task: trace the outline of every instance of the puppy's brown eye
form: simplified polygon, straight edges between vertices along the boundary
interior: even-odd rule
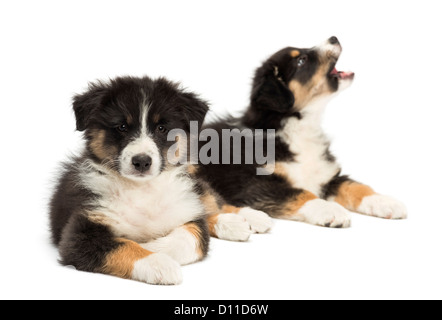
[[[165,126],[161,125],[160,124],[157,128],[157,131],[160,133],[165,133],[167,132],[167,128]]]
[[[128,126],[126,124],[122,124],[118,126],[117,129],[118,131],[123,132],[127,132],[128,130]]]

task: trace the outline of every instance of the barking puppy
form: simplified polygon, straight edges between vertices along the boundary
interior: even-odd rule
[[[279,51],[269,58],[256,72],[254,79],[250,105],[242,118],[208,124],[207,127],[220,132],[224,129],[275,129],[275,161],[270,175],[256,175],[256,168],[260,165],[218,165],[210,164],[201,167],[200,174],[208,180],[216,191],[228,202],[238,206],[249,206],[255,209],[265,211],[273,217],[299,221],[327,227],[350,227],[349,210],[382,218],[401,219],[407,216],[406,210],[403,204],[389,197],[375,193],[372,188],[352,180],[347,176],[341,175],[341,168],[329,150],[330,143],[321,128],[321,117],[326,104],[340,92],[351,85],[355,73],[338,71],[335,67],[342,50],[340,43],[336,37],[332,37],[318,46],[307,49],[289,47]]]
[[[199,166],[187,164],[172,164],[168,157],[168,151],[177,139],[168,139],[168,132],[173,129],[180,129],[189,134],[190,121],[202,122],[209,107],[194,94],[180,89],[178,85],[163,79],[137,78],[126,77],[113,80],[107,83],[99,82],[90,85],[88,91],[74,97],[73,106],[76,118],[77,130],[84,132],[86,142],[85,151],[65,164],[50,205],[50,219],[53,243],[58,246],[62,264],[75,266],[79,270],[102,273],[154,284],[179,284],[182,280],[180,266],[201,260],[207,255],[210,235],[227,240],[246,241],[253,231],[267,231],[270,226],[269,217],[263,213],[249,208],[240,208],[228,205],[203,181],[199,181],[195,176]]]

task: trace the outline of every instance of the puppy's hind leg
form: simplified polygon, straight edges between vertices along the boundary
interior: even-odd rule
[[[386,219],[403,219],[407,218],[407,211],[405,205],[397,200],[387,196],[378,194],[370,187],[354,181],[345,176],[340,176],[334,178],[329,184],[326,194],[327,199],[330,200],[335,201],[349,210],[363,214]]]

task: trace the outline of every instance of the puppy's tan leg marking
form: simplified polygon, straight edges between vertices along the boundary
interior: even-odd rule
[[[238,212],[242,209],[239,207],[228,205],[223,205],[221,208],[221,213],[240,213]]]
[[[375,193],[373,189],[368,186],[352,181],[345,182],[339,187],[337,195],[333,200],[348,209],[359,213],[386,219],[403,219],[407,218],[407,210],[404,204],[397,200],[390,197]]]
[[[368,186],[356,182],[349,181],[342,183],[338,190],[337,196],[335,197],[334,201],[338,203],[349,210],[356,211],[360,206],[362,201],[365,197],[370,196],[375,194],[374,190]]]
[[[312,193],[308,191],[303,191],[303,192],[296,196],[296,198],[286,203],[283,208],[281,214],[282,212],[281,218],[286,219],[291,219],[295,217],[298,213],[299,211],[307,202],[318,198],[317,196]]]
[[[284,210],[284,214],[280,216],[280,218],[304,222],[325,227],[333,227],[337,228],[344,227],[349,227],[351,223],[348,211],[344,208],[336,203],[330,202],[319,198],[309,191],[302,191],[302,193],[298,194],[296,198],[286,204]]]
[[[203,242],[204,242],[203,236],[203,232],[202,231],[198,225],[194,223],[188,223],[182,227],[186,230],[195,238],[196,244],[195,252],[199,259],[198,260],[202,259],[205,255],[204,251],[205,251],[203,246],[204,246]]]
[[[130,279],[132,278],[132,274],[134,267],[135,262],[148,256],[153,253],[143,248],[140,245],[133,241],[128,240],[119,238],[115,240],[121,244],[118,248],[111,252],[106,256],[106,260],[103,268],[103,272],[109,274],[123,278]]]
[[[154,253],[141,247],[137,242],[125,239],[118,238],[115,240],[121,244],[118,248],[109,253],[106,257],[102,272],[108,274],[123,278],[136,280],[152,284],[163,285],[174,285],[182,282],[182,276],[179,264],[167,255],[160,253]]]

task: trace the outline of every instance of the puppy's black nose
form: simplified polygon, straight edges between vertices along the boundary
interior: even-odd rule
[[[331,37],[330,37],[328,41],[329,41],[329,43],[333,45],[338,44],[339,44],[339,41],[337,37],[333,36]]]
[[[135,155],[132,159],[132,163],[135,169],[140,172],[143,173],[149,170],[151,166],[152,162],[152,158],[146,154],[137,154],[139,155]]]

